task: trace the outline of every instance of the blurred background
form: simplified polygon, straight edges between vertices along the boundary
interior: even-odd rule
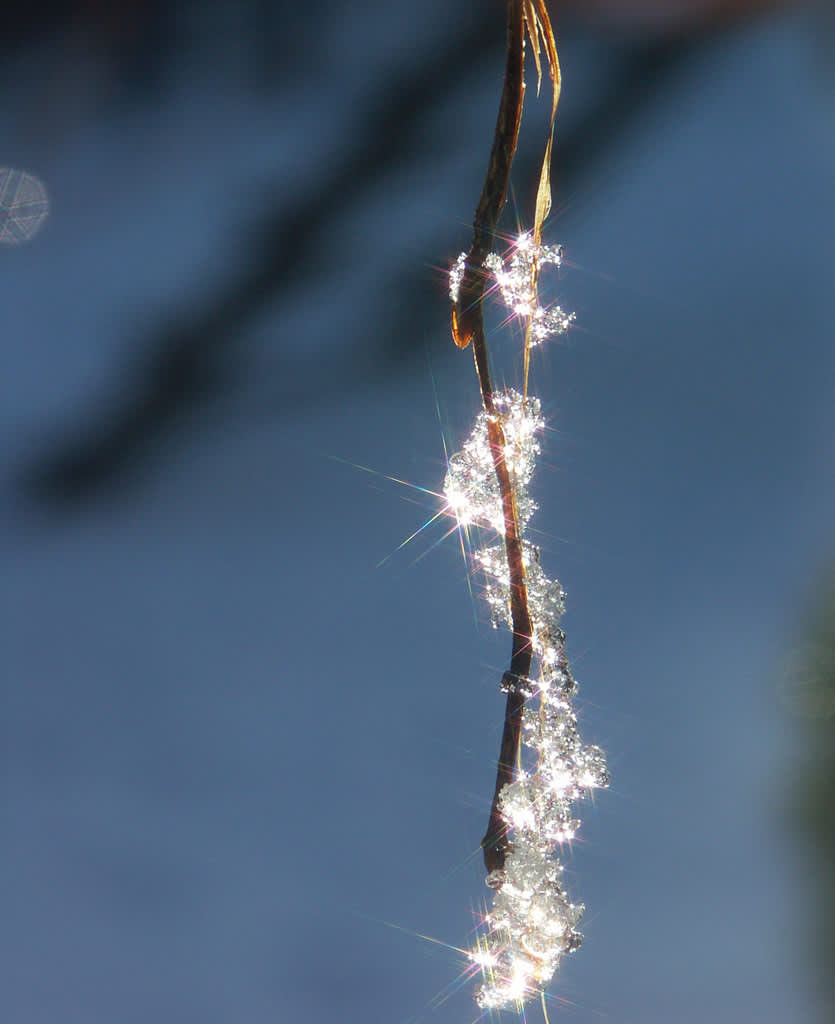
[[[462,954],[486,895],[480,851],[495,774],[509,637],[494,633],[446,518],[403,543],[439,510],[445,458],[469,432],[479,401],[471,359],[450,342],[445,269],[466,244],[492,138],[503,69],[504,13],[500,0],[286,4],[262,1],[87,3],[22,4],[6,14],[0,50],[0,164],[43,183],[50,208],[38,190],[6,192],[0,248],[0,682],[2,697],[2,1019],[10,1024],[316,1021],[457,1024],[478,1017]],[[833,524],[835,520],[835,258],[835,23],[828,3],[563,1],[550,4],[565,78],[555,140],[554,209],[545,237],[566,247],[566,267],[543,286],[579,319],[570,336],[536,354],[532,376],[551,425],[534,485],[543,568],[568,590],[567,632],[584,738],[608,750],[614,786],[588,806],[565,872],[571,898],[587,903],[584,947],[564,963],[551,989],[551,1021],[665,1024],[833,1021]],[[505,229],[528,224],[550,101],[530,89]],[[497,379],[518,383],[521,340],[494,309],[491,345]]]

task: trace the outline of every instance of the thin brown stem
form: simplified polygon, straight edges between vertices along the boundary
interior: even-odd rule
[[[495,789],[487,832],[482,841],[485,864],[488,872],[503,868],[509,847],[506,825],[499,810],[499,796],[503,787],[513,779],[520,746],[522,711],[525,699],[525,685],[530,673],[532,654],[531,643],[532,627],[528,604],[522,546],[514,489],[505,455],[506,443],[501,421],[496,412],[490,375],[482,306],[486,281],[483,264],[492,247],[496,225],[506,199],[511,168],[516,148],[524,98],[524,20],[521,0],[508,0],[507,55],[504,83],[489,166],[475,215],[473,241],[467,256],[463,278],[453,317],[453,333],[457,344],[464,348],[471,340],[484,409],[487,414],[488,436],[502,504],[505,546],[510,580],[510,599],[513,639],[510,667],[504,675],[502,687],[508,694]]]
[[[515,154],[524,101],[524,20],[521,0],[507,0],[507,53],[504,82],[489,163],[473,224],[473,240],[467,255],[465,268],[458,299],[453,312],[453,333],[458,347],[465,347],[471,340],[475,341],[479,326],[482,344],[475,354],[485,411],[492,415],[492,391],[483,334],[482,302],[485,285],[484,260],[492,249],[495,229],[506,199],[513,160]]]

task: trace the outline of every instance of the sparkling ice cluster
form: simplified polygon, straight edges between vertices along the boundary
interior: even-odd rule
[[[529,680],[521,734],[527,753],[512,782],[500,792],[500,810],[507,825],[511,844],[503,870],[490,873],[486,883],[495,890],[493,906],[486,918],[484,930],[469,955],[484,977],[476,999],[484,1009],[517,1006],[546,988],[563,954],[577,949],[583,938],[576,929],[584,907],[572,904],[565,895],[558,845],[572,840],[579,826],[570,805],[593,788],[609,785],[604,753],[598,747],[582,745],[571,700],[577,688],[564,652],[564,635],[559,626],[565,596],[560,584],[547,578],[541,568],[538,549],[524,539],[524,529],[537,506],[527,493],[539,447],[538,434],[544,426],[539,400],[510,391],[493,397],[506,439],[505,457],[514,488],[522,538],[529,609],[533,628],[532,641],[537,667],[536,678]],[[509,572],[504,547],[504,522],[487,429],[487,415],[483,410],[462,450],[451,457],[444,487],[447,502],[461,524],[474,525],[502,539],[489,541],[474,554],[486,580],[486,594],[494,627],[511,625]]]
[[[545,265],[562,266],[563,249],[559,246],[536,245],[529,232],[518,235],[509,258],[505,262],[496,252],[489,253],[484,262],[484,269],[493,276],[503,301],[512,313],[530,321],[530,342],[532,346],[540,343],[551,335],[565,333],[575,320],[575,313],[565,313],[558,304],[543,308],[538,301],[535,271]],[[461,253],[451,268],[449,277],[450,295],[453,302],[457,301],[466,266],[467,253]]]

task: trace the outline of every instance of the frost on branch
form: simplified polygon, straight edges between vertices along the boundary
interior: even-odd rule
[[[487,414],[482,411],[469,438],[460,452],[450,458],[444,488],[445,496],[460,525],[476,525],[493,529],[501,537],[505,532],[501,497],[488,437]],[[537,507],[526,493],[540,447],[535,434],[544,427],[537,398],[524,399],[511,390],[506,395],[494,394],[494,403],[503,425],[505,437],[505,461],[512,479],[516,484],[517,513],[520,527],[524,526]]]
[[[561,246],[536,245],[528,232],[518,236],[509,257],[504,261],[495,251],[487,255],[483,267],[494,279],[503,302],[512,313],[530,322],[530,343],[535,346],[551,335],[565,333],[575,320],[575,313],[567,313],[557,304],[545,308],[538,303],[537,271],[546,265],[561,266],[563,253]],[[461,253],[449,272],[449,286],[451,301],[457,302],[466,267],[467,253]]]
[[[510,391],[493,397],[505,438],[505,457],[513,487],[522,542],[528,605],[532,626],[532,645],[537,661],[536,678],[529,681],[522,721],[522,738],[528,764],[500,792],[499,806],[511,843],[503,869],[489,874],[486,883],[495,890],[493,905],[471,957],[484,976],[476,998],[483,1008],[499,1008],[522,1004],[547,986],[564,954],[577,949],[583,939],[577,929],[584,907],[571,903],[565,892],[558,852],[560,844],[573,840],[580,823],[572,814],[572,803],[593,789],[609,785],[604,751],[582,743],[571,698],[577,689],[564,651],[564,635],[559,625],[566,597],[558,581],[549,579],[541,568],[538,549],[524,539],[524,529],[537,507],[527,492],[540,446],[537,435],[544,427],[539,400]],[[482,411],[461,451],[451,457],[443,491],[460,524],[473,525],[498,535],[475,551],[475,559],[486,580],[486,595],[494,627],[511,626],[510,577],[505,549],[502,506],[488,435],[486,413]]]

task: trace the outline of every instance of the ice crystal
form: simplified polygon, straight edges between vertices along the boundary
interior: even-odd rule
[[[487,413],[482,411],[469,438],[462,449],[450,458],[444,488],[448,504],[461,525],[474,525],[491,528],[503,536],[504,522],[501,498],[488,437]],[[494,395],[495,408],[502,421],[506,444],[504,455],[508,471],[515,486],[520,526],[525,524],[537,507],[526,493],[533,470],[535,459],[540,450],[536,435],[544,426],[538,398],[524,398],[512,390],[503,395]]]
[[[538,648],[541,642],[552,630],[556,630],[565,605],[565,594],[558,581],[549,579],[541,569],[539,550],[523,540],[523,556],[529,605],[534,628],[534,650]],[[493,628],[512,627],[510,607],[510,577],[503,543],[480,548],[474,555],[486,578],[485,595],[491,614]]]
[[[457,302],[461,284],[463,280],[466,267],[467,253],[461,252],[449,271],[449,289],[450,297],[453,302]]]
[[[493,251],[485,258],[483,267],[494,279],[503,302],[514,315],[518,315],[530,323],[530,344],[537,345],[552,335],[565,333],[575,320],[575,314],[566,312],[557,304],[546,307],[540,305],[536,283],[539,269],[548,265],[561,266],[563,255],[562,246],[535,245],[529,233],[523,233],[517,238],[506,260]],[[449,288],[452,301],[457,302],[466,267],[467,253],[460,253],[449,271]]]
[[[574,838],[581,823],[572,814],[572,803],[595,788],[609,785],[605,756],[598,746],[582,744],[572,700],[576,687],[564,650],[564,635],[559,625],[566,596],[558,581],[549,579],[541,568],[539,550],[523,538],[523,557],[538,673],[523,689],[527,696],[523,712],[522,737],[532,768],[520,771],[501,791],[499,807],[507,826],[511,843],[503,870],[491,872],[486,883],[496,892],[485,926],[470,956],[484,977],[476,998],[483,1009],[520,1005],[547,986],[563,955],[578,948],[583,939],[577,929],[584,907],[570,903],[563,887],[559,845]],[[487,431],[487,414],[482,412],[461,451],[450,458],[444,489],[448,504],[461,524],[487,528],[504,538],[502,508]],[[537,507],[527,490],[540,449],[537,435],[545,427],[538,400],[510,391],[493,399],[506,439],[505,457],[514,490],[521,532]],[[511,625],[509,572],[503,543],[491,539],[475,552],[475,559],[485,578],[485,592],[494,627]],[[518,248],[520,276],[527,270],[522,256],[535,247]],[[559,253],[547,250],[549,261],[558,263]]]

